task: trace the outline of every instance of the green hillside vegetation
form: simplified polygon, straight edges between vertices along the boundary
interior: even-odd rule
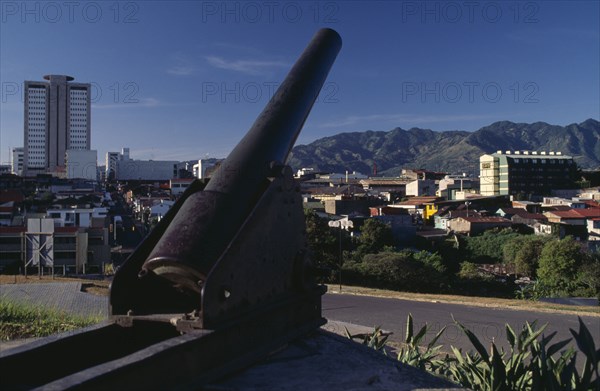
[[[390,227],[374,219],[367,220],[358,239],[352,238],[345,230],[340,237],[338,230],[327,227],[326,221],[319,218],[312,212],[306,212],[306,218],[309,243],[316,266],[324,271],[323,282],[339,283],[340,259],[339,239],[342,239],[342,250],[341,275],[343,284],[408,292],[450,294],[511,298],[536,299],[542,297],[600,297],[600,253],[592,253],[570,237],[561,240],[555,237],[541,237],[529,234],[522,234],[509,229],[487,231],[482,235],[472,237],[454,235],[434,247],[427,243],[408,249],[397,249],[392,246]],[[496,278],[492,275],[481,271],[480,264],[502,264],[515,271],[518,277],[528,277],[536,281],[524,288],[520,288],[511,277]]]
[[[508,150],[559,151],[566,155],[571,155],[580,168],[587,169],[600,167],[600,121],[589,119],[581,123],[562,127],[541,122],[530,124],[505,121],[497,122],[473,132],[459,131],[449,131],[437,132],[427,129],[414,128],[407,130],[396,128],[387,132],[370,130],[363,132],[344,133],[319,139],[307,145],[299,145],[294,148],[289,163],[294,169],[307,168],[311,167],[323,172],[343,172],[347,170],[371,174],[376,163],[378,174],[389,176],[398,176],[403,168],[419,168],[453,173],[468,172],[473,173],[479,171],[479,158],[482,154]]]

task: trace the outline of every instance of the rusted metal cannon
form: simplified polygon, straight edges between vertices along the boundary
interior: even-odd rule
[[[321,299],[326,287],[316,285],[308,252],[300,190],[285,162],[341,47],[341,39],[335,31],[322,28],[314,37],[249,131],[223,163],[202,191],[200,182],[194,182],[118,271],[111,286],[109,302],[110,319],[105,323],[76,333],[50,338],[0,354],[0,386],[5,389],[199,389],[204,384],[258,360],[269,352],[325,323],[321,315]],[[26,376],[21,375],[24,367],[36,368]]]

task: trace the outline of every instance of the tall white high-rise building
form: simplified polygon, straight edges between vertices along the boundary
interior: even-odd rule
[[[91,83],[73,83],[74,77],[62,75],[46,75],[43,81],[25,81],[24,86],[25,97],[24,106],[24,175],[32,175],[49,172],[57,175],[65,171],[65,154],[67,150],[90,150],[91,138]]]

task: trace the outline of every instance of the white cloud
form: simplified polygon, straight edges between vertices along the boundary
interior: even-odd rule
[[[216,68],[240,72],[252,75],[262,74],[269,69],[274,68],[285,68],[289,67],[289,64],[281,61],[272,61],[250,60],[238,60],[230,61],[217,56],[206,56],[205,58],[210,65]]]
[[[192,74],[194,70],[191,66],[174,66],[165,71],[169,74],[177,76],[188,76]]]

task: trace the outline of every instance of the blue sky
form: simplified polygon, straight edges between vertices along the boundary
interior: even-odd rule
[[[183,160],[225,156],[249,128],[318,27],[333,27],[343,38],[343,47],[297,143],[305,143],[340,132],[419,127],[437,130],[474,130],[497,121],[531,122],[540,121],[562,125],[600,118],[600,2],[596,1],[346,1],[274,1],[242,2],[202,1],[162,1],[28,2],[0,1],[0,78],[2,90],[0,117],[0,163],[9,162],[8,149],[23,144],[22,81],[41,80],[44,74],[68,74],[78,81],[93,83],[92,126],[92,149],[98,150],[101,165],[106,152],[130,146],[132,158]]]

